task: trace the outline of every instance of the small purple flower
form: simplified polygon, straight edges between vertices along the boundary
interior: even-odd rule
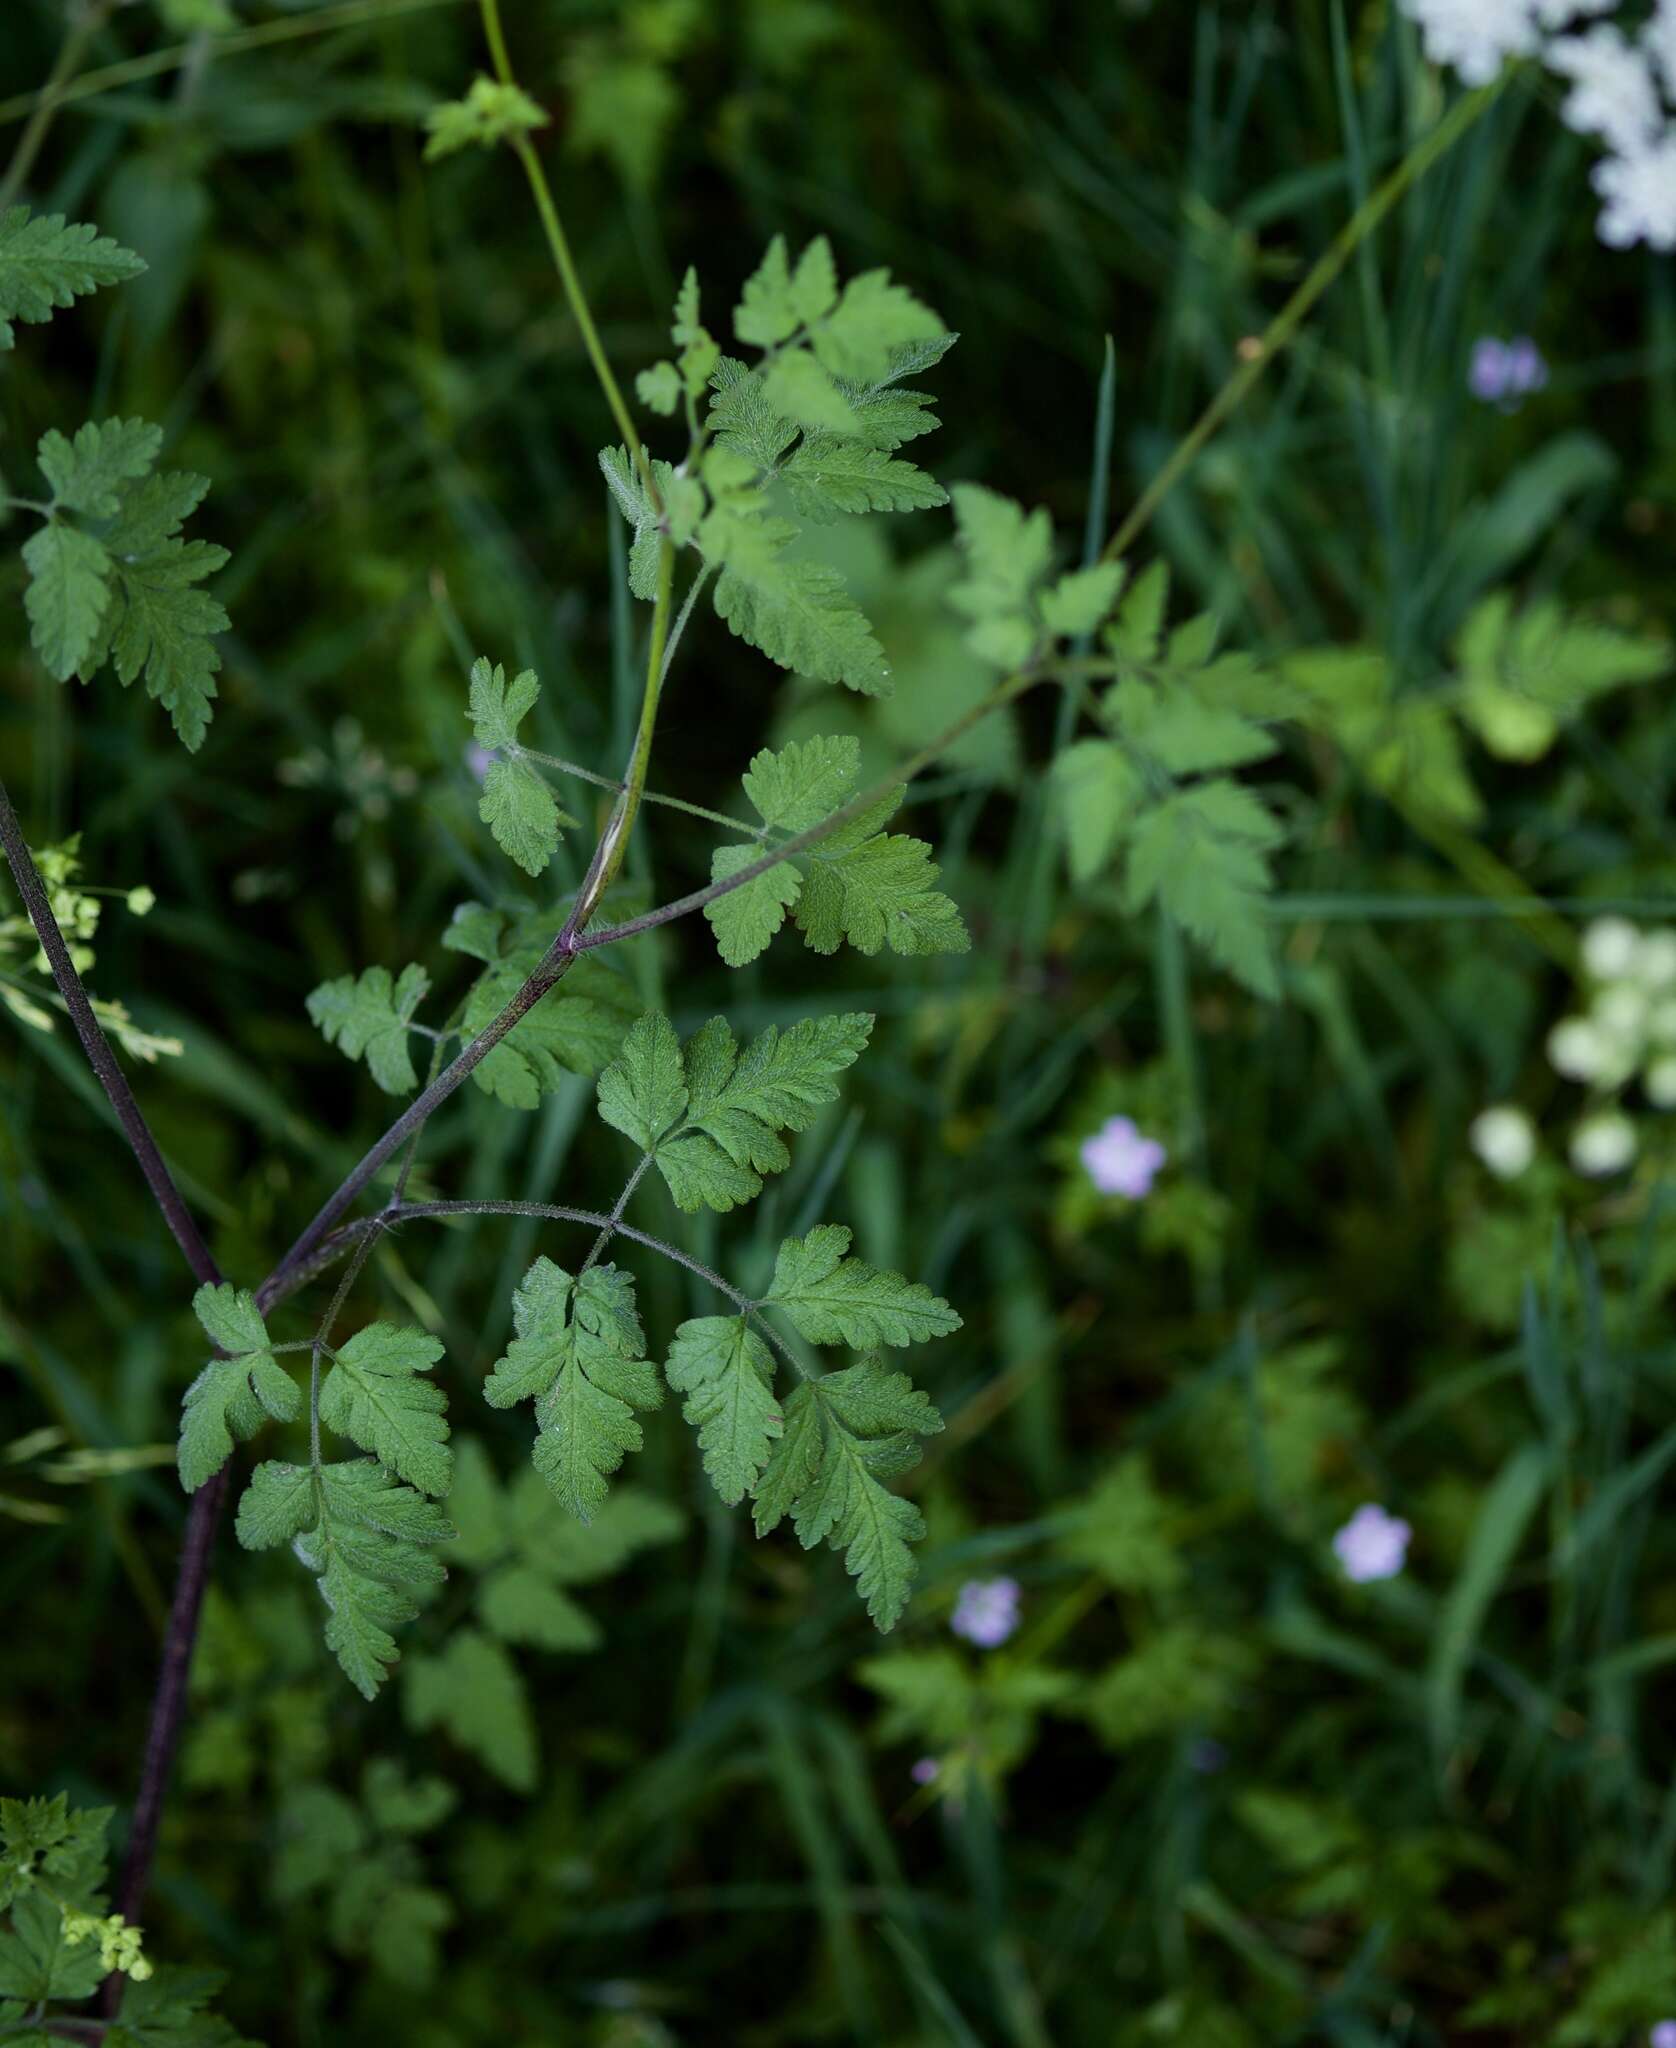
[[[1676,2048],[1676,2017],[1656,2022],[1650,2031],[1648,2039],[1648,2048]]]
[[[1506,342],[1488,336],[1479,339],[1473,347],[1468,374],[1469,390],[1482,401],[1496,404],[1508,411],[1516,410],[1520,399],[1545,387],[1549,371],[1533,339],[1523,335]]]
[[[467,770],[480,785],[484,782],[490,767],[498,758],[497,754],[473,741],[465,750],[464,758]]]
[[[1391,1578],[1402,1571],[1412,1532],[1409,1523],[1389,1515],[1383,1507],[1372,1503],[1362,1506],[1333,1537],[1332,1546],[1348,1579],[1361,1583]]]
[[[918,1759],[911,1767],[910,1776],[915,1784],[925,1786],[935,1783],[941,1772],[940,1762],[935,1757],[925,1756]]]
[[[1191,1770],[1204,1775],[1218,1774],[1227,1764],[1228,1753],[1224,1745],[1210,1737],[1202,1737],[1194,1740],[1188,1752],[1188,1760]]]
[[[1158,1142],[1141,1134],[1132,1120],[1123,1116],[1112,1116],[1080,1148],[1081,1161],[1099,1192],[1118,1195],[1134,1200],[1149,1194],[1156,1175],[1169,1158],[1165,1148]]]
[[[988,1649],[999,1647],[1014,1633],[1020,1621],[1020,1587],[1015,1579],[1005,1576],[991,1580],[966,1582],[962,1587],[950,1622],[952,1632],[977,1646]]]

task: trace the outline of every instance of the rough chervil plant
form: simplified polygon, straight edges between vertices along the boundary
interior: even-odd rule
[[[955,341],[933,309],[882,269],[843,278],[824,236],[795,252],[776,236],[716,338],[695,269],[680,284],[665,357],[634,380],[652,429],[636,423],[595,330],[530,133],[545,117],[504,73],[431,115],[428,158],[505,142],[528,174],[561,280],[620,436],[598,462],[629,533],[629,589],[645,609],[643,686],[635,737],[581,885],[567,901],[458,905],[428,961],[372,962],[315,988],[306,1008],[323,1037],[405,1107],[260,1285],[225,1279],[209,1254],[106,1040],[105,1026],[142,1058],[160,1050],[82,988],[91,920],[72,888],[74,847],[33,858],[1,793],[0,837],[63,1001],[194,1273],[206,1355],[182,1402],[177,1469],[196,1505],[173,1641],[190,1646],[217,1512],[237,1443],[276,1433],[289,1440],[241,1481],[236,1535],[250,1550],[288,1549],[320,1593],[326,1645],[368,1699],[397,1662],[400,1631],[444,1580],[453,1466],[442,1344],[419,1327],[380,1319],[342,1330],[370,1256],[384,1233],[446,1216],[539,1218],[554,1238],[513,1294],[514,1338],[481,1390],[491,1407],[531,1404],[531,1462],[559,1507],[586,1522],[602,1510],[667,1388],[679,1397],[709,1480],[729,1507],[749,1501],[757,1532],[839,1550],[874,1623],[892,1629],[907,1603],[921,1515],[891,1487],[942,1419],[892,1357],[955,1333],[961,1317],[928,1287],[858,1256],[842,1221],[822,1221],[781,1243],[767,1288],[756,1296],[635,1224],[635,1193],[655,1174],[682,1211],[732,1212],[757,1197],[868,1047],[870,1015],[823,1016],[744,1038],[718,1016],[682,1043],[667,1015],[644,1013],[618,960],[641,934],[701,911],[730,967],[756,960],[790,923],[816,954],[963,952],[971,940],[926,842],[897,827],[911,780],[989,712],[1048,679],[1105,680],[1102,730],[1065,757],[1063,820],[1073,870],[1091,877],[1126,847],[1132,900],[1158,896],[1257,989],[1275,986],[1265,940],[1249,911],[1278,828],[1226,771],[1269,752],[1250,663],[1216,659],[1205,621],[1166,635],[1163,575],[1136,581],[1095,657],[1079,652],[1111,617],[1127,579],[1115,560],[1064,569],[1048,517],[973,484],[952,494],[966,572],[952,593],[973,650],[998,676],[984,700],[887,778],[866,784],[853,736],[816,736],[740,757],[745,817],[720,816],[709,884],[657,909],[617,912],[619,875],[648,792],[660,704],[701,601],[750,650],[787,671],[872,697],[894,688],[887,652],[839,575],[805,541],[838,515],[943,508],[950,494],[908,455],[939,424],[921,383]],[[141,420],[101,419],[39,436],[40,492],[9,501],[39,524],[23,545],[32,644],[53,679],[142,678],[190,750],[212,719],[224,609],[205,588],[226,552],[182,531],[209,489],[206,478],[160,465],[162,430]],[[467,1079],[503,1106],[532,1111],[566,1074],[596,1076],[601,1148],[626,1148],[622,1193],[608,1214],[527,1202],[415,1200],[408,1188],[428,1119]],[[526,743],[540,680],[484,654],[463,691],[486,835],[522,876],[538,882],[575,819],[556,795],[555,778],[603,779]],[[0,228],[0,338],[142,272],[141,260],[92,226],[13,207]],[[619,1250],[684,1265],[715,1293],[717,1307],[654,1342]],[[158,1694],[158,1764],[143,1787],[123,1897],[140,1896],[181,1698],[178,1666]],[[337,1264],[342,1277],[307,1335],[269,1324]],[[1210,744],[1188,730],[1189,689],[1218,701]],[[351,1213],[388,1168],[396,1175],[381,1208]]]
[[[1539,759],[1598,696],[1667,672],[1667,644],[1472,584],[1449,622],[1449,674],[1419,690],[1379,648],[1320,649],[1268,664],[1230,647],[1133,548],[1158,505],[1372,231],[1488,103],[1462,100],[1364,200],[1113,534],[1104,531],[1115,369],[1102,385],[1093,509],[1079,550],[1042,509],[932,471],[936,375],[957,337],[907,282],[777,234],[744,278],[680,272],[663,353],[622,380],[595,325],[537,143],[549,114],[513,77],[495,0],[480,0],[494,72],[425,118],[431,177],[485,148],[521,168],[609,421],[596,498],[623,572],[632,683],[619,756],[580,764],[541,750],[543,679],[500,638],[463,646],[443,760],[474,803],[471,900],[445,899],[426,942],[334,960],[297,1015],[390,1117],[267,1274],[218,1266],[119,1062],[193,1057],[84,985],[104,897],[147,917],[151,890],[102,880],[74,835],[31,847],[2,787],[0,838],[23,912],[0,915],[0,1004],[32,1033],[70,1021],[190,1271],[199,1347],[177,1359],[176,1473],[191,1504],[124,1869],[107,1911],[102,1815],[56,1801],[0,1804],[0,2038],[38,2042],[100,2028],[118,2045],[227,2042],[205,1976],[151,1965],[138,1929],[223,1507],[295,1645],[326,1669],[342,1719],[398,1679],[408,1728],[461,1743],[513,1793],[537,1789],[541,1752],[514,1657],[592,1646],[606,1625],[571,1594],[682,1532],[683,1516],[643,1476],[661,1457],[656,1410],[721,1505],[715,1526],[838,1555],[870,1622],[889,1633],[907,1612],[926,1520],[899,1486],[945,1424],[921,1380],[964,1328],[956,1304],[876,1253],[838,1197],[839,1164],[805,1179],[811,1205],[747,1248],[743,1210],[770,1217],[873,1044],[875,1016],[857,1006],[765,1024],[755,1004],[707,1017],[658,996],[653,937],[676,921],[723,966],[768,978],[800,956],[865,955],[883,982],[906,961],[983,949],[996,928],[922,831],[915,780],[1030,691],[1054,692],[1026,814],[1081,914],[1156,931],[1162,1010],[1188,1052],[1194,1024],[1185,960],[1218,985],[1219,1030],[1298,993],[1323,1017],[1335,1002],[1310,940],[1282,946],[1274,875],[1307,810],[1277,771],[1299,732],[1432,843],[1458,849],[1480,810],[1465,751],[1476,743],[1510,773]],[[1168,1605],[1184,1581],[1178,1513],[1141,1452],[1033,1536],[1093,1588],[1056,1610],[1025,1564],[964,1577],[930,1654],[898,1646],[861,1668],[951,1812],[1026,1759],[1044,1713],[1075,1710],[1112,1746],[1231,1718],[1247,1652]],[[163,428],[137,418],[33,421],[0,490],[20,540],[22,602],[38,667],[57,684],[142,683],[193,753],[217,716],[226,551],[197,530],[209,479],[165,462]],[[326,1901],[334,1946],[418,1981],[448,1912],[412,1845],[453,1803],[448,1787],[369,1762],[359,1806],[308,1770],[242,1757],[209,1768],[272,1770],[286,1830],[276,1891]],[[1211,1183],[1188,1057],[1126,1072],[1067,1129],[1065,1214],[1092,1212],[1149,1256],[1186,1254],[1202,1277],[1205,1315],[1226,1305],[1209,1272],[1236,1196]],[[879,774],[891,727],[818,710],[896,690],[889,618],[863,610],[827,544],[833,527],[885,513],[944,533],[941,631],[978,679],[958,717]],[[1434,53],[1476,78],[1539,48],[1575,83],[1569,119],[1652,163],[1676,92],[1676,15],[1663,0],[1635,46],[1652,94],[1632,135],[1623,107],[1638,89],[1603,42],[1567,60],[1540,37],[1572,10],[1410,3]],[[1656,1106],[1676,1103],[1675,948],[1596,927],[1591,1015],[1562,1023],[1554,1060],[1610,1109],[1635,1074]],[[824,690],[795,723],[733,737],[736,795],[713,812],[654,788],[662,715],[702,629],[744,664]],[[533,1234],[500,1285],[512,1332],[482,1382],[466,1389],[422,1283],[374,1293],[388,1239],[515,1221]],[[0,206],[0,350],[146,268],[99,224]],[[579,1076],[594,1092],[581,1141],[616,1199],[584,1208],[544,1182],[503,1199],[451,1168],[431,1122],[450,1100],[503,1127],[571,1107]],[[1301,1341],[1269,1360],[1234,1352],[1253,1411],[1285,1423],[1275,1501],[1348,1430],[1328,1348]],[[1094,1685],[1034,1661],[1109,1589],[1133,1600],[1133,1655]],[[708,833],[687,893],[654,902],[626,865],[662,803]],[[1356,1584],[1405,1573],[1410,1524],[1366,1503],[1321,1550]],[[417,789],[342,720],[343,841]],[[1508,1102],[1477,1117],[1471,1143],[1497,1179],[1518,1182],[1538,1154],[1530,1117]],[[1547,372],[1524,340],[1482,343],[1470,388],[1495,405],[1540,391]],[[528,1439],[512,1478],[460,1417],[480,1401]],[[1231,1380],[1208,1391],[1206,1444],[1247,1429]],[[278,763],[296,784],[338,773],[319,749]],[[671,1264],[693,1302],[666,1317],[653,1275]],[[673,1243],[652,1228],[667,1202],[707,1234]],[[106,2024],[69,2011],[109,1977]],[[452,1564],[477,1575],[458,1605],[441,1597]],[[1603,1125],[1581,1170],[1615,1169]],[[1224,1752],[1204,1735],[1193,1770],[1214,1773]]]

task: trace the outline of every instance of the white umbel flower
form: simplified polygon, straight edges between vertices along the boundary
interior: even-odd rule
[[[1676,1056],[1667,1054],[1654,1059],[1645,1070],[1643,1077],[1643,1087],[1648,1099],[1659,1109],[1676,1108]]]
[[[1641,241],[1664,253],[1676,249],[1676,129],[1631,155],[1609,156],[1593,167],[1590,180],[1605,203],[1598,226],[1599,238],[1612,247],[1627,248]]]
[[[1592,1016],[1599,1028],[1611,1041],[1615,1049],[1639,1054],[1648,1024],[1650,1005],[1646,992],[1634,982],[1613,983],[1599,993],[1593,1006]]]
[[[1617,1111],[1602,1111],[1583,1120],[1574,1131],[1569,1149],[1571,1161],[1578,1172],[1595,1177],[1603,1177],[1619,1172],[1633,1161],[1637,1150],[1636,1130],[1628,1117]]]
[[[1536,0],[1533,11],[1538,26],[1545,30],[1552,31],[1570,26],[1580,17],[1609,13],[1619,4],[1619,0]]]
[[[1584,34],[1557,39],[1546,48],[1545,61],[1550,69],[1573,82],[1562,108],[1562,120],[1577,133],[1600,136],[1614,151],[1630,156],[1647,148],[1658,138],[1664,126],[1663,113],[1649,56],[1614,26],[1602,25]]]
[[[1508,57],[1536,54],[1539,44],[1530,0],[1404,0],[1405,10],[1419,25],[1426,55],[1432,63],[1452,66],[1469,84],[1482,85],[1492,81]]]
[[[1634,40],[1613,24],[1582,28],[1581,21],[1612,12],[1619,0],[1400,0],[1403,10],[1418,24],[1428,58],[1453,67],[1470,85],[1488,84],[1509,59],[1534,55],[1570,85],[1561,116],[1576,131],[1601,138],[1609,153],[1592,169],[1592,181],[1604,204],[1596,227],[1601,241],[1618,248],[1644,242],[1658,251],[1676,249],[1676,0],[1659,0]]]
[[[1521,1109],[1512,1105],[1496,1105],[1481,1112],[1470,1126],[1469,1137],[1472,1148],[1488,1170],[1502,1180],[1515,1180],[1529,1168],[1536,1152],[1536,1133],[1530,1117]]]
[[[1672,102],[1676,102],[1676,0],[1659,0],[1654,15],[1643,31],[1642,42],[1661,78],[1665,94]]]
[[[1651,991],[1665,991],[1676,987],[1676,932],[1656,931],[1643,936],[1633,973],[1643,986]]]
[[[1584,963],[1591,976],[1600,981],[1612,981],[1634,972],[1638,966],[1642,941],[1636,926],[1622,917],[1605,916],[1593,919],[1582,934],[1582,951]]]
[[[1548,1036],[1547,1049],[1550,1062],[1557,1072],[1566,1078],[1583,1082],[1592,1082],[1612,1063],[1613,1050],[1598,1026],[1586,1018],[1567,1018],[1556,1025]]]

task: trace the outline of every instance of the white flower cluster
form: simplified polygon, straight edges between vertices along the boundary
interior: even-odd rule
[[[1656,0],[1652,15],[1632,37],[1615,24],[1585,19],[1615,12],[1619,0],[1401,0],[1405,12],[1418,23],[1428,58],[1454,68],[1471,85],[1487,84],[1510,58],[1535,56],[1570,85],[1561,116],[1574,131],[1598,138],[1608,151],[1592,172],[1593,184],[1605,203],[1597,228],[1602,241],[1623,248],[1642,241],[1661,251],[1676,247],[1676,0]]]
[[[1644,932],[1622,917],[1608,916],[1594,920],[1583,934],[1583,961],[1589,993],[1588,1007],[1556,1023],[1547,1040],[1548,1061],[1561,1076],[1588,1086],[1596,1104],[1574,1127],[1568,1150],[1573,1168],[1590,1176],[1610,1175],[1631,1164],[1638,1150],[1637,1128],[1616,1100],[1637,1079],[1648,1102],[1658,1109],[1676,1109],[1676,929]],[[1497,1105],[1482,1112],[1471,1127],[1470,1140],[1481,1161],[1501,1179],[1517,1179],[1536,1157],[1536,1130],[1526,1112],[1512,1105]]]

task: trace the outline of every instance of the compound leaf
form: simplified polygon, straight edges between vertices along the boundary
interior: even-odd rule
[[[775,1393],[773,1357],[767,1344],[743,1316],[692,1318],[679,1326],[665,1367],[670,1386],[687,1396],[683,1409],[684,1420],[696,1427],[705,1470],[723,1502],[734,1506],[755,1486],[784,1422]]]
[[[871,1361],[799,1386],[785,1405],[783,1430],[754,1489],[758,1534],[766,1534],[788,1514],[805,1549],[823,1540],[841,1552],[876,1625],[888,1633],[903,1611],[915,1567],[909,1545],[925,1532],[918,1509],[887,1489],[882,1480],[908,1470],[919,1456],[917,1439],[942,1429],[941,1416],[904,1375],[888,1373]]]
[[[329,1044],[336,1044],[351,1060],[364,1057],[370,1074],[381,1089],[393,1093],[407,1092],[417,1084],[408,1042],[414,1016],[430,987],[424,968],[410,963],[394,983],[387,968],[376,966],[365,969],[359,978],[344,976],[318,986],[307,999],[308,1014]]]
[[[334,1363],[320,1390],[319,1415],[326,1426],[371,1452],[399,1476],[432,1496],[446,1496],[452,1479],[452,1457],[447,1447],[446,1399],[439,1387],[421,1377],[444,1353],[441,1342],[418,1329],[377,1322],[362,1329],[336,1351]]]
[[[608,1475],[619,1467],[625,1453],[641,1447],[642,1435],[633,1411],[656,1408],[662,1399],[657,1375],[643,1358],[644,1341],[635,1307],[633,1278],[612,1265],[595,1266],[576,1278],[544,1257],[532,1264],[513,1297],[515,1337],[483,1387],[490,1406],[507,1407],[524,1398],[534,1399],[539,1431],[531,1460],[556,1495],[581,1521],[587,1521],[606,1501]]]
[[[68,223],[63,215],[32,215],[29,207],[19,205],[0,212],[0,350],[10,349],[16,340],[12,320],[36,323],[47,321],[55,309],[71,307],[77,297],[140,275],[147,267],[139,257],[87,224]]]
[[[138,419],[85,423],[70,440],[56,430],[49,431],[38,443],[38,461],[52,490],[55,506],[98,519],[115,518],[122,507],[122,485],[146,477],[161,447],[162,429]]]
[[[844,1226],[820,1225],[803,1238],[783,1240],[777,1255],[773,1280],[764,1304],[782,1309],[805,1338],[816,1344],[841,1343],[861,1348],[882,1344],[902,1346],[958,1331],[962,1320],[947,1302],[922,1285],[847,1255],[852,1233]]]
[[[34,647],[54,680],[66,681],[83,667],[99,638],[112,564],[108,551],[98,539],[60,520],[53,520],[34,533],[20,550],[31,579],[24,599]]]
[[[309,1468],[269,1463],[257,1468],[240,1506],[236,1533],[246,1548],[265,1548],[289,1540],[298,1558],[316,1578],[329,1612],[324,1637],[349,1679],[371,1700],[398,1656],[392,1630],[417,1615],[420,1599],[440,1586],[447,1575],[431,1551],[454,1533],[439,1507],[369,1458]]]
[[[272,1355],[263,1319],[251,1292],[225,1284],[200,1287],[193,1299],[194,1312],[213,1343],[227,1355],[210,1361],[184,1393],[176,1461],[185,1491],[194,1492],[220,1469],[232,1452],[234,1438],[249,1439],[268,1415],[279,1421],[292,1421],[301,1411],[301,1394],[294,1381]]]

